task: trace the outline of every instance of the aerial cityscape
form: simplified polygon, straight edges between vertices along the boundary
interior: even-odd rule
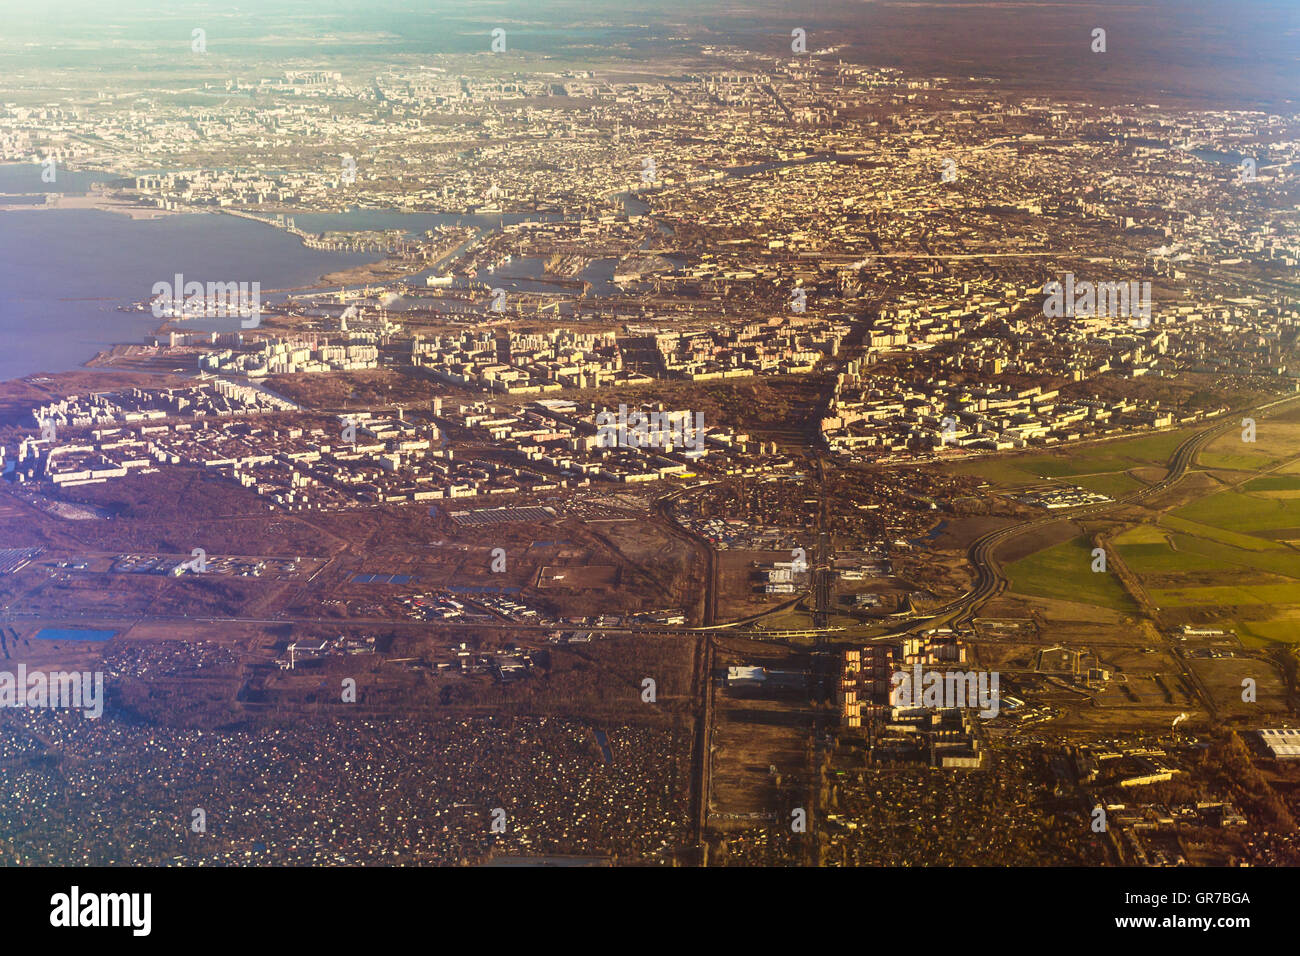
[[[129,2],[0,7],[0,329],[0,793],[0,861],[9,866],[1255,867],[1300,865],[1300,19],[1292,2],[1202,3],[683,3],[270,2],[250,8]]]

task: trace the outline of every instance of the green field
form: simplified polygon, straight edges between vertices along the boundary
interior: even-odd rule
[[[1222,561],[1199,554],[1184,546],[1190,539],[1182,540],[1175,538],[1176,550],[1167,543],[1152,544],[1117,545],[1120,556],[1128,567],[1139,576],[1197,571],[1220,571],[1224,565]]]
[[[1286,583],[1248,584],[1233,586],[1154,589],[1149,591],[1151,597],[1160,607],[1193,606],[1224,606],[1258,604],[1274,606],[1300,603],[1300,580]]]
[[[1167,545],[1169,535],[1164,529],[1151,525],[1144,524],[1132,526],[1113,539],[1116,544],[1124,546],[1154,544]]]
[[[1236,621],[1239,635],[1247,647],[1260,647],[1272,642],[1294,643],[1300,640],[1300,621],[1291,617],[1284,612],[1281,616],[1262,621]]]
[[[1160,526],[1174,530],[1185,532],[1193,536],[1220,543],[1246,551],[1275,551],[1286,550],[1286,546],[1274,541],[1219,528],[1177,517],[1172,514],[1166,514],[1159,519]]]
[[[1194,432],[1188,428],[1175,431],[1158,433],[1135,438],[1093,444],[1076,449],[1068,457],[1043,463],[1042,473],[1050,477],[1120,472],[1139,466],[1166,465],[1177,447]]]
[[[1246,483],[1210,494],[1117,535],[1113,541],[1114,556],[1142,579],[1150,599],[1161,607],[1250,607],[1259,620],[1232,622],[1247,645],[1300,641],[1300,550],[1285,542],[1289,537],[1300,541],[1300,462],[1291,463],[1300,446],[1300,423],[1289,420],[1261,419],[1255,443],[1243,442],[1240,429],[1229,429],[1202,451],[1196,468],[1243,471]],[[1120,498],[1144,486],[1127,472],[1133,469],[1166,465],[1178,445],[1200,427],[1117,441],[1096,443],[952,466],[1000,485],[1031,485],[1054,479]],[[1129,612],[1137,606],[1114,573],[1092,573],[1092,539],[1083,535],[1006,565],[1011,592]]]
[[[1300,475],[1273,474],[1251,479],[1241,486],[1241,490],[1249,493],[1275,491],[1300,491]]]
[[[1009,589],[1020,593],[1093,605],[1123,612],[1136,611],[1136,605],[1111,572],[1092,572],[1092,545],[1086,537],[1081,537],[1050,547],[1007,565],[1005,571],[1010,581]]]
[[[1214,439],[1199,455],[1199,465],[1205,468],[1244,471],[1262,471],[1294,457],[1300,447],[1300,425],[1290,420],[1295,414],[1293,409],[1279,417],[1262,419],[1257,424],[1255,442],[1242,441],[1242,428],[1230,428],[1222,435]]]
[[[1255,443],[1242,442],[1240,430],[1230,429],[1211,443],[1197,459],[1196,468],[1247,471],[1243,485],[1214,492],[1117,535],[1111,544],[1120,560],[1142,580],[1152,602],[1163,608],[1252,608],[1244,616],[1258,615],[1259,620],[1233,620],[1232,624],[1247,645],[1261,647],[1275,641],[1300,642],[1300,550],[1285,541],[1290,538],[1300,539],[1300,469],[1290,465],[1300,446],[1300,422],[1261,419]],[[1067,600],[1078,600],[1114,609],[1130,609],[1130,599],[1114,576],[1090,574],[1090,541],[1079,538],[1016,562],[1007,568],[1015,591]],[[1118,498],[1138,484],[1123,471],[1146,464],[1162,464],[1187,431],[1095,447],[1069,463],[1024,459],[1021,468],[1035,460],[1037,475],[1064,477],[1075,483]],[[1259,473],[1287,462],[1274,472]]]
[[[1275,464],[1278,460],[1266,454],[1252,454],[1248,452],[1220,452],[1207,449],[1202,451],[1198,457],[1198,467],[1214,470],[1246,471],[1246,472],[1263,470]]]
[[[1243,572],[1255,572],[1273,574],[1300,580],[1300,552],[1288,547],[1265,550],[1249,550],[1190,536],[1175,535],[1175,545],[1182,553],[1199,556],[1221,568],[1239,569]]]
[[[1232,535],[1232,541],[1224,541],[1225,533],[1211,528],[1214,537],[1198,536],[1194,533],[1164,532],[1159,528],[1140,526],[1116,537],[1115,544],[1125,562],[1137,575],[1192,573],[1219,573],[1242,576],[1271,574],[1300,579],[1300,552],[1285,546],[1242,535]],[[1159,534],[1159,540],[1150,540],[1152,533]],[[1249,547],[1236,546],[1243,543],[1253,545]],[[1270,546],[1260,548],[1256,543]]]
[[[1237,490],[1227,490],[1195,501],[1174,512],[1175,516],[1217,528],[1241,532],[1265,531],[1300,527],[1300,499],[1263,498],[1249,495]]]
[[[1141,486],[1137,481],[1121,473],[1133,468],[1167,464],[1177,446],[1193,433],[1194,429],[1180,429],[1118,440],[1059,446],[1051,450],[1009,457],[1001,456],[953,465],[953,471],[975,475],[995,484],[1020,485],[1040,482],[1046,478],[1070,478],[1073,482],[1109,495],[1114,490],[1120,494]],[[1097,487],[1086,482],[1099,481]],[[1084,480],[1076,476],[1089,476]]]

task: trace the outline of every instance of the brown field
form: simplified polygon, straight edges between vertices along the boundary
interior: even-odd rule
[[[540,588],[551,588],[569,590],[607,590],[617,586],[619,578],[619,567],[606,565],[574,566],[547,566],[540,569],[536,586]]]
[[[945,522],[942,529],[931,541],[931,547],[937,550],[952,551],[965,551],[974,540],[1011,522],[1005,518],[989,516],[953,517]]]
[[[1024,534],[1017,536],[998,548],[997,553],[998,560],[1003,566],[1044,549],[1062,543],[1076,537],[1080,533],[1078,525],[1071,521],[1064,519],[1060,521],[1037,528],[1033,534]]]
[[[812,763],[808,742],[814,718],[806,690],[765,687],[757,690],[727,689],[720,680],[715,682],[710,818],[716,830],[755,824],[727,819],[727,814],[778,813],[784,810],[790,788],[803,789]],[[807,670],[810,658],[769,645],[738,639],[720,640],[716,665],[742,664],[789,670]],[[776,766],[778,776],[772,776],[771,767]]]

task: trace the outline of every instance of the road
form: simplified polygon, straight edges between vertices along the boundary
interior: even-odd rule
[[[704,838],[707,831],[711,783],[713,710],[714,683],[712,678],[715,650],[711,631],[716,622],[719,590],[719,554],[709,543],[679,526],[670,513],[671,502],[680,496],[686,488],[656,500],[656,509],[670,534],[683,541],[701,557],[705,570],[700,630],[693,632],[697,635],[692,680],[692,698],[698,702],[689,795],[694,842],[698,855],[695,863],[707,867],[708,848]]]
[[[1278,406],[1300,400],[1298,394],[1225,416],[1223,420],[1191,436],[1180,444],[1171,457],[1166,476],[1158,482],[1111,501],[1059,510],[1027,522],[990,532],[973,542],[967,553],[976,575],[975,585],[964,595],[925,616],[878,638],[892,637],[917,630],[968,621],[986,602],[1006,589],[1007,579],[995,555],[999,547],[1010,540],[1066,518],[1079,519],[1106,512],[1119,506],[1137,503],[1169,489],[1184,477],[1205,445],[1226,431],[1240,426],[1241,416],[1257,416]]]

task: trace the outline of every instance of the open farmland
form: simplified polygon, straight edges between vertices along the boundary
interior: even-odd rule
[[[1128,611],[1136,609],[1131,599],[1111,574],[1093,571],[1093,547],[1085,537],[1081,536],[1048,548],[1014,562],[1006,568],[1012,591],[1069,601],[1092,604],[1117,611]]]

